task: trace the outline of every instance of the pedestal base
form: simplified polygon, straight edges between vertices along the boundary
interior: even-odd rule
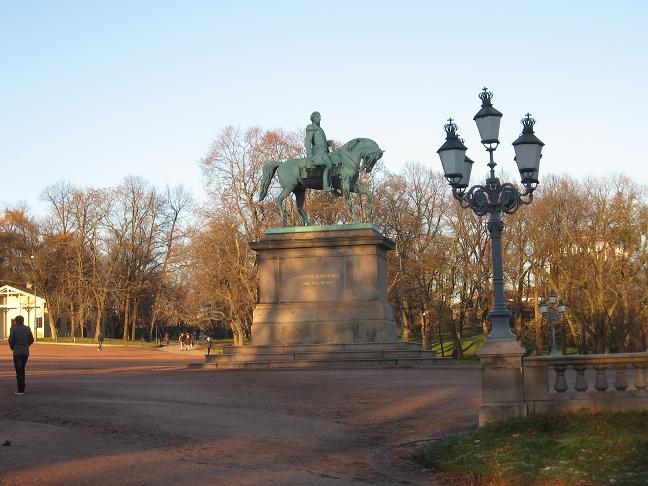
[[[480,359],[482,370],[482,401],[479,414],[479,425],[483,426],[489,423],[504,421],[516,417],[526,417],[527,409],[524,399],[524,390],[522,360],[525,350],[515,339],[494,339],[486,338],[485,344],[477,353]]]
[[[253,313],[252,340],[253,345],[289,345],[306,344],[392,342],[396,340],[396,328],[392,310],[386,296],[386,252],[395,245],[370,224],[344,225],[269,229],[261,241],[252,243],[251,247],[258,252],[259,270],[259,302]]]

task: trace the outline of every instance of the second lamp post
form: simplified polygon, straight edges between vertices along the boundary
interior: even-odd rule
[[[556,307],[556,297],[554,291],[551,289],[549,296],[549,306],[543,298],[540,304],[539,309],[543,318],[549,321],[551,325],[552,337],[552,343],[550,353],[550,355],[559,355],[561,354],[558,349],[556,343],[556,324],[562,317],[566,309],[566,306],[561,299]]]
[[[486,341],[514,341],[517,337],[510,331],[509,320],[511,313],[505,302],[501,236],[504,227],[501,216],[502,212],[509,214],[514,212],[523,204],[531,204],[533,197],[533,193],[538,183],[538,174],[542,148],[544,144],[535,136],[533,128],[536,121],[528,113],[522,121],[523,132],[513,143],[516,161],[524,188],[522,192],[512,183],[501,183],[495,174],[494,153],[499,144],[499,130],[502,114],[492,106],[492,94],[485,87],[479,95],[482,102],[481,108],[474,118],[481,137],[481,142],[489,154],[489,162],[490,174],[483,185],[476,185],[468,189],[473,161],[466,156],[467,149],[457,132],[457,126],[450,117],[444,128],[446,132],[446,141],[438,151],[445,176],[452,188],[453,194],[462,208],[471,208],[479,217],[490,213],[488,225],[492,246],[493,282],[494,304],[489,313],[492,329]]]

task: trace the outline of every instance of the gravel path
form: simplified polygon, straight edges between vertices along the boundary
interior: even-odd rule
[[[175,484],[298,485],[433,484],[441,479],[428,471],[423,471],[408,459],[416,441],[475,428],[479,403],[479,370],[458,367],[431,369],[241,371],[189,370],[185,366],[196,357],[137,347],[105,347],[103,353],[88,347],[35,344],[27,370],[27,394],[14,396],[15,379],[8,347],[0,341],[0,443],[9,440],[12,446],[0,447],[0,484]]]

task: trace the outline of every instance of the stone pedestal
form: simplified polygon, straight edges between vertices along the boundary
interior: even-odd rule
[[[386,252],[394,248],[394,242],[381,235],[376,227],[370,224],[356,224],[281,228],[269,228],[261,241],[251,243],[251,248],[258,252],[259,272],[259,301],[253,313],[252,345],[338,344],[394,342],[397,338],[393,310],[387,300],[386,284],[387,278]]]
[[[479,425],[483,426],[489,423],[504,421],[516,417],[524,417],[528,414],[524,394],[524,385],[522,361],[525,351],[523,347],[515,340],[500,340],[487,338],[485,344],[477,353],[480,359],[482,371],[482,401],[479,413]]]

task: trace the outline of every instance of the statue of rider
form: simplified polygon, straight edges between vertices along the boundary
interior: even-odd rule
[[[324,166],[322,183],[322,187],[324,191],[330,192],[334,191],[331,182],[331,174],[332,162],[329,153],[329,147],[333,141],[328,141],[324,132],[320,126],[321,116],[319,112],[315,111],[310,116],[311,123],[306,128],[305,146],[308,156],[312,158],[314,164],[320,166]]]

